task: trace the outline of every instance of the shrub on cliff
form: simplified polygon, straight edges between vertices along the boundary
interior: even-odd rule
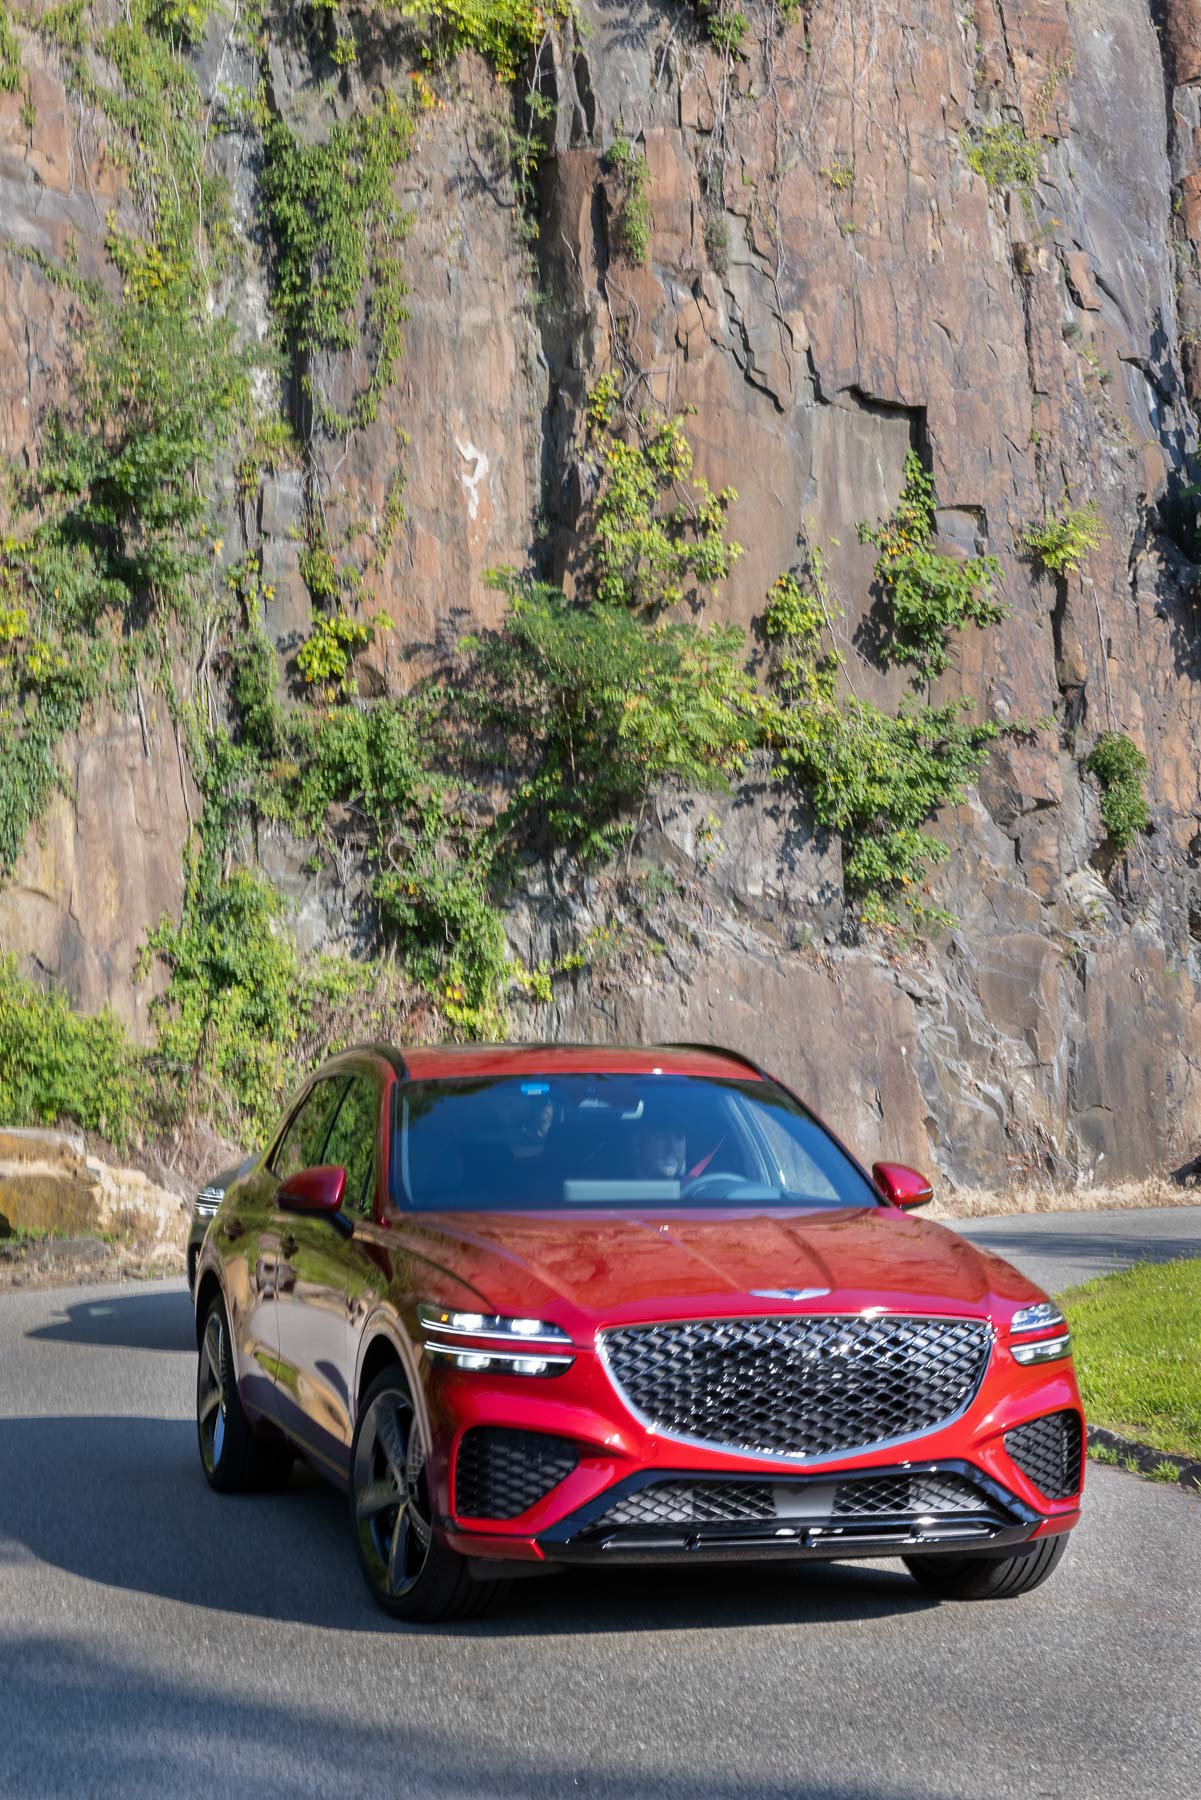
[[[107,1007],[94,1016],[73,1012],[63,992],[42,989],[18,977],[15,957],[0,958],[0,1125],[30,1126],[72,1122],[101,1134],[120,1147],[142,1136],[151,1112],[151,1085],[143,1055],[130,1042],[122,1024]]]
[[[1061,576],[1078,571],[1085,557],[1104,540],[1105,527],[1097,505],[1091,503],[1083,507],[1072,507],[1065,494],[1063,507],[1057,512],[1049,510],[1041,522],[1030,525],[1021,535],[1019,543],[1040,567],[1053,575]]]
[[[510,602],[503,630],[467,643],[476,652],[477,715],[487,730],[504,733],[508,757],[523,772],[497,830],[500,838],[535,821],[546,842],[575,850],[586,860],[605,854],[628,839],[654,790],[669,780],[704,790],[724,789],[744,765],[754,727],[756,693],[743,661],[743,634],[734,627],[704,628],[685,621],[651,623],[619,605],[574,606],[556,589],[524,582],[503,570],[493,580]]]
[[[933,479],[913,450],[906,457],[902,494],[891,517],[874,526],[861,522],[857,531],[861,542],[874,545],[879,553],[874,572],[876,584],[885,602],[889,630],[879,649],[884,663],[912,666],[919,680],[931,682],[947,670],[953,636],[969,623],[984,627],[1003,619],[1007,609],[992,597],[993,585],[1000,575],[1000,564],[994,555],[960,558],[935,549],[936,517]]]
[[[1148,765],[1146,757],[1129,738],[1122,734],[1110,731],[1101,734],[1082,766],[1095,775],[1101,787],[1101,814],[1111,845],[1121,855],[1131,848],[1139,832],[1149,830],[1151,821],[1143,784]]]

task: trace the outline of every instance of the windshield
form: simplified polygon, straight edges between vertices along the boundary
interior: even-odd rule
[[[391,1165],[398,1171],[401,1203],[417,1210],[507,1211],[627,1207],[658,1211],[678,1206],[761,1207],[780,1204],[831,1207],[879,1205],[878,1196],[829,1135],[800,1104],[771,1083],[668,1075],[551,1074],[537,1076],[416,1081],[401,1088],[397,1119],[399,1143]]]

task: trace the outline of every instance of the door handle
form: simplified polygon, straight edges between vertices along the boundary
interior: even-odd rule
[[[289,1258],[295,1254],[299,1247],[298,1239],[289,1234],[282,1239],[280,1245],[280,1252],[285,1258]]]
[[[246,1226],[239,1219],[233,1218],[224,1227],[225,1235],[228,1241],[235,1242],[245,1234]]]

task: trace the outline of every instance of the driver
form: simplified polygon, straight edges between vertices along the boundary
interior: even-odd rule
[[[640,1145],[641,1175],[658,1180],[683,1180],[686,1171],[687,1161],[686,1137],[682,1128],[672,1125],[652,1125],[643,1134]]]

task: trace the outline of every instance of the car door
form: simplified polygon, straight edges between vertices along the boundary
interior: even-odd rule
[[[313,1081],[271,1158],[272,1210],[270,1228],[278,1245],[278,1265],[275,1282],[276,1402],[279,1416],[288,1431],[323,1461],[330,1460],[323,1427],[326,1413],[313,1389],[312,1372],[328,1360],[328,1316],[336,1301],[336,1317],[343,1315],[345,1278],[340,1256],[342,1242],[337,1225],[325,1217],[310,1217],[278,1206],[279,1185],[301,1170],[322,1165],[329,1128],[350,1082],[349,1072],[342,1072]]]
[[[380,1272],[375,1234],[377,1178],[377,1144],[384,1085],[383,1072],[366,1066],[357,1071],[336,1115],[326,1147],[326,1161],[347,1170],[342,1209],[346,1233],[344,1252],[347,1282],[344,1299],[344,1365],[347,1381],[338,1398],[344,1399],[346,1442],[349,1450],[355,1422],[355,1376],[360,1336],[379,1285]]]
[[[278,1266],[278,1235],[274,1215],[275,1180],[264,1162],[251,1167],[235,1181],[209,1230],[220,1259],[227,1311],[234,1341],[241,1395],[249,1411],[269,1417],[277,1417],[276,1384],[278,1353],[275,1294]]]
[[[294,1145],[286,1146],[275,1170],[281,1183],[300,1168],[334,1164],[347,1170],[342,1211],[336,1218],[277,1210],[281,1257],[277,1296],[278,1377],[281,1410],[286,1426],[311,1455],[336,1474],[346,1474],[353,1426],[348,1359],[347,1316],[348,1271],[354,1223],[361,1210],[373,1163],[372,1133],[375,1107],[371,1077],[349,1068],[328,1082],[315,1085],[311,1117],[305,1120]],[[358,1120],[366,1114],[365,1143],[359,1142]]]

